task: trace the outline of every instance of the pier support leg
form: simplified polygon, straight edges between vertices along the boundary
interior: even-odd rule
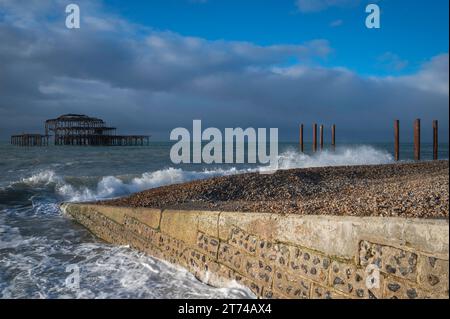
[[[394,153],[395,161],[399,161],[400,157],[399,148],[399,120],[395,120],[394,125],[394,137],[395,141],[394,142]]]
[[[312,148],[313,146],[313,152],[316,152],[317,150],[317,125],[315,122],[313,125],[313,143]]]
[[[420,137],[421,132],[420,123],[420,119],[416,119],[414,125],[414,156],[415,160],[419,161],[421,157],[421,148],[420,150],[421,144]]]
[[[304,153],[304,142],[303,127],[304,127],[302,123],[299,128],[299,144],[300,152]]]
[[[433,160],[438,160],[438,122],[439,121],[435,120],[433,122]]]

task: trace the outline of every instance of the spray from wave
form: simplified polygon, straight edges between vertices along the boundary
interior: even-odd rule
[[[357,146],[359,147],[339,149],[336,152],[327,150],[319,152],[314,155],[309,155],[291,150],[283,153],[279,156],[278,163],[280,169],[303,168],[314,167],[337,166],[358,165],[366,165],[387,164],[393,162],[393,158],[391,154],[383,150],[380,150],[370,146]]]
[[[83,181],[74,183],[68,179],[58,175],[52,170],[41,171],[27,178],[22,179],[22,183],[35,187],[44,186],[49,187],[53,186],[55,193],[62,197],[64,201],[88,201],[118,197],[156,187],[219,176],[262,171],[269,169],[268,167],[260,167],[241,169],[236,168],[195,171],[188,171],[178,168],[172,167],[151,172],[146,172],[141,175],[129,179],[113,176],[106,176],[97,181],[95,185],[88,186]],[[385,164],[393,161],[392,155],[384,151],[368,146],[360,146],[351,148],[345,148],[334,152],[326,150],[312,155],[297,152],[293,150],[289,150],[279,155],[278,160],[278,169],[284,169],[331,166],[358,165]]]

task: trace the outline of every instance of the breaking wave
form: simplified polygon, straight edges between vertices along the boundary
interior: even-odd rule
[[[287,151],[279,155],[279,169],[301,168],[314,167],[336,166],[359,165],[371,165],[392,163],[394,159],[391,154],[383,150],[380,150],[370,146],[358,146],[358,147],[338,149],[335,153],[335,151],[325,150],[314,155],[309,155],[291,150],[292,151]]]
[[[204,170],[200,171],[190,171],[172,167],[151,172],[146,172],[139,176],[130,177],[106,176],[100,178],[95,181],[90,177],[72,179],[58,175],[52,170],[41,171],[27,178],[22,179],[21,183],[35,187],[53,187],[56,194],[66,201],[75,201],[79,202],[118,197],[156,187],[219,176],[223,176],[244,173],[271,170],[267,165],[257,167],[240,169],[236,168]],[[393,161],[392,155],[384,151],[368,146],[361,146],[342,149],[335,152],[326,150],[312,155],[301,153],[291,150],[286,151],[278,156],[278,169],[284,169],[331,166],[358,165],[385,164]]]

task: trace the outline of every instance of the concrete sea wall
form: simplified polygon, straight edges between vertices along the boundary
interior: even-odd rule
[[[62,210],[103,240],[117,245],[127,245],[153,256],[184,267],[194,274],[198,279],[213,286],[222,287],[234,280],[250,288],[258,297],[271,298],[448,298],[449,274],[449,220],[414,219],[375,217],[309,216],[257,213],[164,210],[143,208],[129,208],[70,203],[62,205]]]

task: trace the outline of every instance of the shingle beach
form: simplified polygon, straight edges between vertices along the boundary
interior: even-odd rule
[[[282,170],[270,175],[251,173],[213,178],[151,189],[122,198],[99,202],[99,204],[135,207],[143,207],[203,210],[281,213],[319,215],[375,216],[389,216],[425,218],[449,218],[449,171],[448,160],[413,163],[403,163],[380,165],[313,168]]]

